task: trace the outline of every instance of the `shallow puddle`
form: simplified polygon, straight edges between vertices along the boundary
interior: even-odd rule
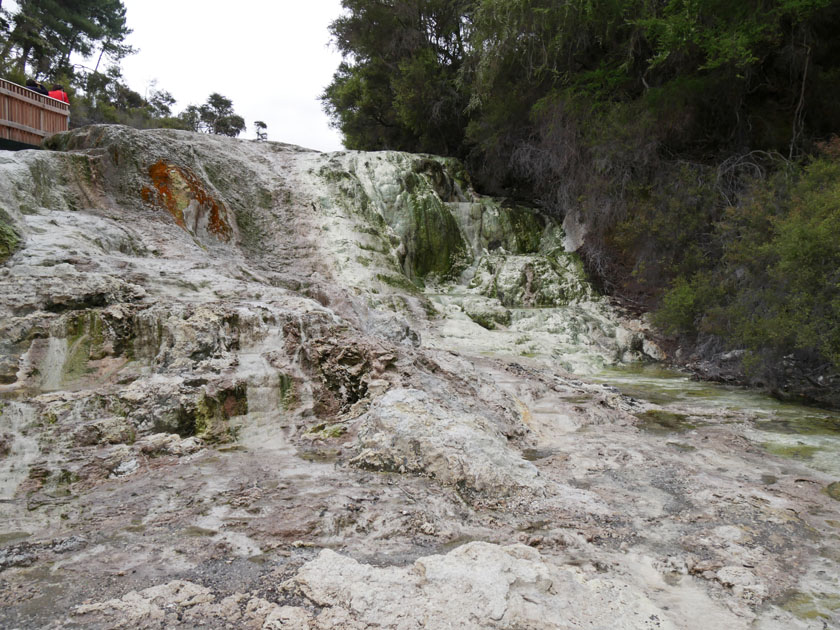
[[[635,425],[642,430],[653,433],[676,433],[685,432],[697,428],[697,424],[690,422],[687,415],[661,410],[651,410],[635,415],[640,421]]]
[[[341,452],[335,449],[323,449],[319,450],[300,450],[296,453],[298,457],[308,462],[321,463],[333,463],[337,462]]]
[[[757,391],[739,387],[696,381],[683,373],[648,364],[634,364],[607,369],[593,379],[614,387],[630,398],[662,406],[663,410],[652,410],[637,414],[639,428],[647,432],[660,434],[683,433],[697,427],[735,422],[745,424],[745,437],[774,455],[798,461],[820,471],[840,476],[840,413],[794,403],[783,402]]]
[[[827,435],[840,436],[840,417],[836,417],[825,412],[830,415],[805,415],[797,417],[789,417],[773,418],[758,421],[757,426],[763,430],[777,433],[803,435]]]
[[[525,460],[530,461],[536,461],[550,457],[557,453],[557,449],[539,449],[527,448],[522,450],[522,455]]]

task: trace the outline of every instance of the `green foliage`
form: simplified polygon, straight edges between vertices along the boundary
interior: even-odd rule
[[[420,150],[425,152],[449,154],[458,149],[463,137],[461,114],[464,104],[453,83],[453,71],[451,67],[439,64],[437,53],[431,48],[424,48],[411,57],[401,60],[396,74],[391,80],[394,96],[393,106],[398,123],[416,139]],[[423,85],[424,89],[418,90],[417,85]]]
[[[4,263],[15,251],[20,241],[18,234],[11,225],[3,221],[3,214],[0,210],[0,264]]]
[[[721,257],[698,268],[689,282],[680,277],[665,295],[656,322],[672,333],[712,333],[724,339],[730,346],[748,348],[755,357],[763,356],[764,367],[792,353],[816,364],[827,363],[840,370],[840,161],[824,157],[815,160],[796,173],[781,173],[770,181],[758,181],[741,206],[730,208],[719,223],[715,234],[722,251]]]
[[[775,2],[728,2],[724,0],[671,0],[659,10],[634,22],[642,28],[653,49],[650,65],[654,68],[671,64],[683,65],[689,59],[699,70],[711,70],[724,67],[739,71],[748,70],[770,52],[772,44],[784,40],[786,29],[795,28],[810,19],[821,10],[831,5],[831,0],[779,0]]]
[[[37,76],[53,76],[70,73],[72,68],[70,60],[73,54],[89,57],[99,50],[101,56],[108,55],[117,60],[130,53],[131,49],[122,43],[130,32],[126,25],[126,10],[121,0],[75,0],[71,2],[61,2],[57,0],[18,0],[16,12],[6,14],[5,19],[0,23],[3,45],[0,61],[4,72],[14,67],[20,75],[30,70]]]
[[[344,14],[331,24],[333,40],[345,58],[321,97],[325,110],[343,134],[345,146],[352,149],[394,149],[455,155],[461,151],[466,121],[463,113],[467,104],[466,95],[459,86],[458,74],[466,54],[467,17],[474,0],[406,0],[389,4],[375,0],[343,0]]]
[[[164,118],[171,117],[172,113],[172,106],[177,102],[169,91],[153,89],[148,99],[147,103],[152,115],[157,118]]]
[[[680,277],[675,280],[671,289],[664,295],[661,308],[656,314],[655,323],[668,334],[688,334],[696,331],[696,320],[698,316],[698,301],[695,288],[684,277]]]
[[[655,295],[661,286],[673,278],[689,275],[716,256],[719,248],[711,236],[717,212],[715,181],[708,169],[693,165],[663,165],[664,170],[659,173],[661,180],[649,186],[628,185],[623,192],[626,208],[623,219],[611,223],[605,234],[607,248],[621,255],[613,269],[614,281],[621,282],[624,290],[643,295]]]
[[[840,162],[819,160],[806,168],[802,178],[794,188],[788,213],[774,222],[771,240],[758,247],[757,255],[773,262],[759,278],[767,283],[762,290],[763,308],[739,327],[742,338],[753,345],[768,340],[779,350],[814,350],[825,360],[840,368]]]
[[[236,137],[245,129],[246,125],[244,119],[234,112],[232,101],[218,93],[211,93],[206,103],[200,106],[190,105],[178,116],[184,127],[193,131]]]
[[[119,66],[111,66],[104,72],[91,72],[70,77],[65,82],[69,87],[71,111],[71,124],[77,126],[94,123],[123,124],[138,128],[169,127],[184,128],[182,124],[173,119],[171,109],[176,101],[169,92],[157,89],[153,83],[146,99],[125,85]]]
[[[549,166],[539,174],[519,167],[520,156],[538,150],[533,145],[557,116],[546,116],[547,101],[567,114],[570,97],[586,99],[588,111],[574,117],[574,122],[586,121],[591,113],[638,100],[664,118],[669,134],[659,133],[654,141],[671,149],[706,156],[710,148],[741,147],[758,141],[763,149],[799,150],[807,140],[805,126],[819,109],[826,106],[837,93],[838,64],[834,33],[840,21],[840,6],[829,0],[749,0],[743,3],[720,0],[670,0],[664,3],[641,0],[570,0],[561,4],[544,0],[399,0],[388,4],[377,0],[344,0],[345,13],[332,24],[333,40],[346,59],[322,97],[327,111],[352,148],[398,148],[476,157],[475,164],[506,159],[506,164],[489,164],[494,176],[500,171],[538,187],[541,181],[558,177]],[[545,163],[562,162],[567,147],[561,146]]]
[[[205,130],[215,134],[235,137],[245,129],[245,123],[243,118],[234,112],[232,101],[218,93],[211,93],[206,103],[199,108],[201,122]]]

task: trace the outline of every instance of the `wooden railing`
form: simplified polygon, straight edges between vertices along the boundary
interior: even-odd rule
[[[0,139],[31,145],[40,145],[45,138],[68,129],[69,119],[69,104],[38,93],[0,78]]]

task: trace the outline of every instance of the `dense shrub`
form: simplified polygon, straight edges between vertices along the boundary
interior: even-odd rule
[[[717,335],[734,347],[743,347],[772,360],[791,354],[806,355],[810,360],[840,368],[840,160],[826,155],[814,160],[799,170],[793,168],[766,181],[757,181],[740,206],[729,207],[713,233],[722,253],[719,258],[698,266],[690,280],[678,277],[664,296],[656,319],[662,327],[672,333],[690,334],[707,333]]]

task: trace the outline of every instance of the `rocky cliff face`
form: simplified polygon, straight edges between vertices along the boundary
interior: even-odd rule
[[[781,474],[782,467],[726,426],[690,434],[676,444],[638,430],[639,419],[656,408],[580,378],[615,363],[659,356],[641,323],[625,319],[588,285],[574,256],[564,253],[562,227],[532,209],[477,196],[457,162],[396,153],[317,153],[282,144],[246,142],[177,132],[91,127],[53,138],[49,152],[0,153],[0,596],[9,627],[148,627],[359,628],[371,627],[608,628],[810,627],[775,602],[817,569],[819,543],[811,535],[825,523],[801,515],[804,504],[832,513],[834,499],[792,477],[773,494],[743,484],[754,469]]]

